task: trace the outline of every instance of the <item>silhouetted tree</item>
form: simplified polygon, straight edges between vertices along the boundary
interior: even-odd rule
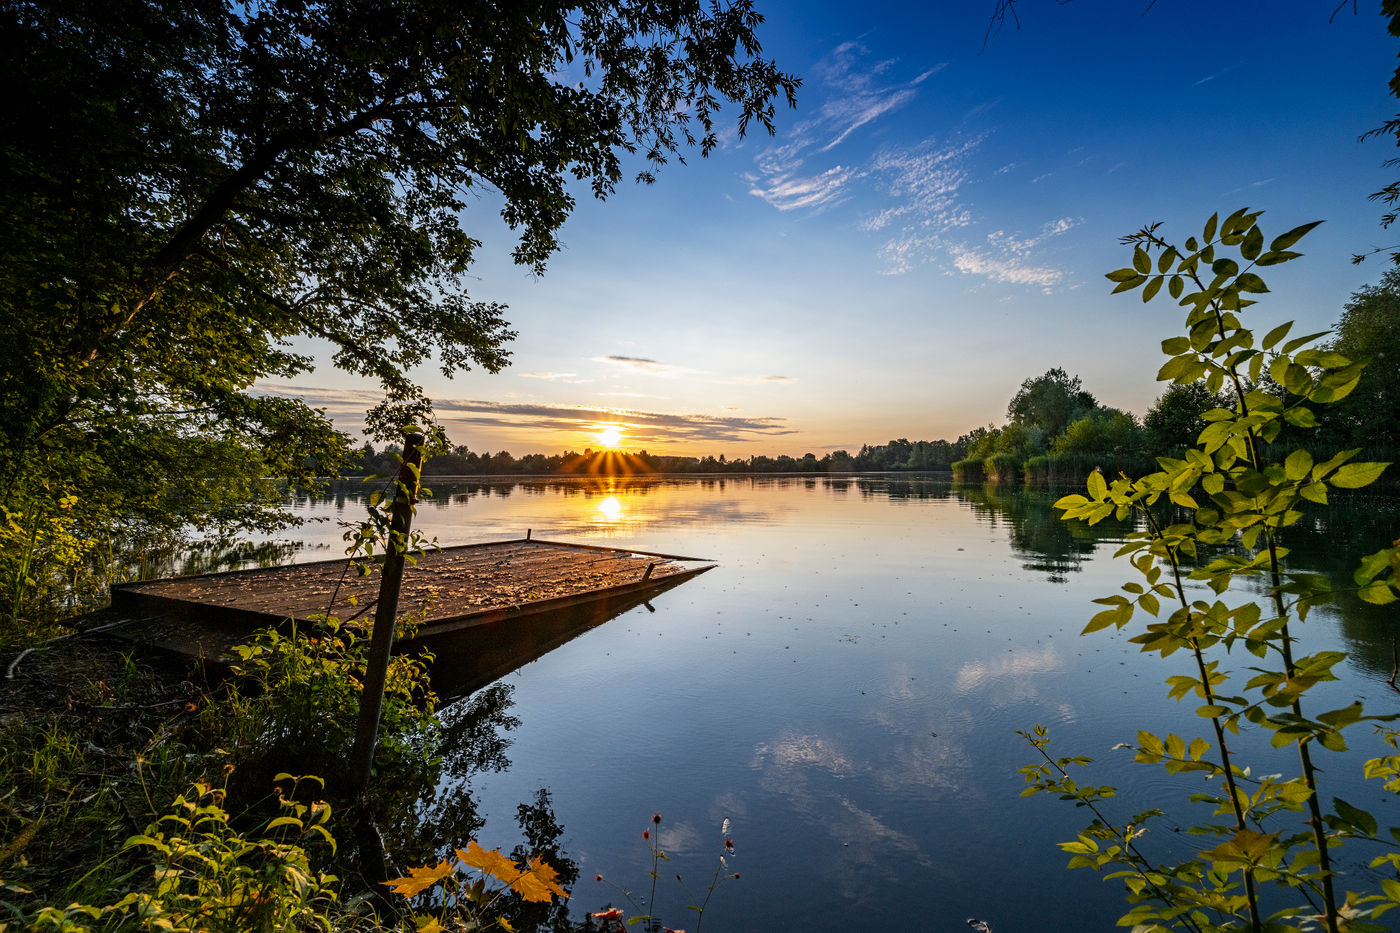
[[[1055,438],[1073,421],[1097,408],[1097,402],[1093,395],[1083,389],[1079,376],[1072,377],[1060,368],[1052,368],[1042,376],[1025,380],[1008,405],[1007,416],[1012,422],[1042,428],[1047,438]]]

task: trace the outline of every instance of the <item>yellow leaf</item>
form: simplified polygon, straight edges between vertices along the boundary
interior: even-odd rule
[[[425,866],[409,869],[409,876],[381,882],[405,898],[415,896],[455,872],[455,866],[446,859],[434,867]]]
[[[550,902],[552,894],[567,898],[569,896],[557,882],[558,872],[546,863],[538,855],[529,860],[527,870],[510,882],[510,886],[527,902]]]
[[[417,933],[444,933],[444,928],[436,917],[421,917],[416,919],[424,922],[416,928]]]
[[[510,859],[501,853],[499,849],[486,850],[474,841],[469,841],[467,850],[455,849],[456,856],[468,867],[480,870],[485,874],[493,876],[508,884],[520,874],[520,868]]]

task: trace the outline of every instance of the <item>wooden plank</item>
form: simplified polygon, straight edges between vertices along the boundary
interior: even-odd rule
[[[458,629],[576,606],[605,594],[633,594],[666,582],[686,579],[713,566],[687,567],[681,563],[698,563],[697,559],[611,547],[524,539],[446,548],[422,554],[404,576],[403,610],[423,612],[422,634]],[[113,586],[113,608],[122,612],[166,614],[193,626],[202,618],[221,628],[242,623],[250,629],[291,619],[305,620],[328,612],[347,622],[365,614],[373,604],[378,578],[350,576],[345,559],[245,570]]]

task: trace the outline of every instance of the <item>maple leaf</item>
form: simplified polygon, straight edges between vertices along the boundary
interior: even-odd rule
[[[550,902],[552,894],[567,898],[569,896],[557,882],[558,873],[553,867],[544,862],[541,857],[536,856],[530,859],[527,869],[510,882],[510,886],[527,902]]]
[[[455,872],[455,866],[446,859],[435,866],[423,866],[409,869],[409,876],[389,880],[381,883],[404,897],[413,897]]]
[[[507,857],[501,853],[499,849],[486,850],[475,841],[469,841],[467,850],[455,849],[455,854],[465,865],[497,878],[509,884],[520,874],[520,867]]]

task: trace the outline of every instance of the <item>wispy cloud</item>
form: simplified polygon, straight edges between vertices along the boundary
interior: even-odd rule
[[[1065,233],[1082,223],[1082,219],[1065,217],[1043,225],[1038,233],[1028,236],[1017,236],[998,229],[987,235],[984,243],[977,246],[962,244],[949,245],[949,250],[955,268],[964,274],[979,275],[1000,283],[1038,286],[1046,290],[1060,283],[1065,276],[1062,270],[1032,262],[1031,255],[1043,241]]]
[[[732,385],[792,384],[798,382],[796,378],[783,375],[743,375],[720,380],[716,380],[716,384]]]
[[[885,272],[896,275],[905,272],[936,256],[943,234],[970,223],[970,213],[958,197],[958,192],[968,181],[967,159],[986,137],[980,136],[941,145],[931,140],[911,149],[886,149],[876,155],[871,167],[885,182],[886,194],[894,203],[868,216],[862,223],[863,230],[871,231],[892,230],[892,235],[879,250],[885,262]]]
[[[826,154],[849,140],[856,132],[913,101],[919,86],[945,66],[939,64],[906,81],[890,81],[888,75],[896,64],[892,59],[868,64],[864,60],[869,51],[858,42],[842,43],[814,68],[813,76],[828,96],[813,116],[794,125],[784,143],[767,148],[756,157],[757,173],[744,176],[751,194],[784,211],[799,209],[826,209],[842,201],[851,184],[866,175],[865,171],[846,162],[814,168],[806,166],[809,158]]]
[[[1243,66],[1247,62],[1241,61],[1212,74],[1203,77],[1192,83],[1191,87],[1198,87],[1210,82]]]
[[[751,185],[749,193],[761,198],[780,211],[786,211],[795,209],[828,207],[840,202],[850,181],[864,173],[838,165],[816,175],[804,175],[788,172],[763,177],[752,175],[745,176]]]
[[[762,437],[776,437],[797,433],[785,418],[718,415],[702,413],[681,414],[630,409],[501,402],[465,399],[434,399],[437,418],[449,427],[477,425],[502,430],[552,431],[572,434],[592,430],[602,423],[624,425],[630,441],[639,445],[688,442],[740,442]],[[367,390],[305,387],[274,383],[259,383],[253,388],[260,394],[303,398],[309,405],[323,409],[343,428],[362,423],[364,411],[383,399],[379,393]]]
[[[633,372],[656,376],[671,376],[697,373],[701,371],[648,358],[620,355],[610,355],[592,358],[594,362],[604,363]]]
[[[577,374],[573,373],[538,372],[520,372],[515,374],[520,377],[550,381],[554,381],[563,382],[571,384],[581,384],[589,382],[590,380],[577,378]]]
[[[1222,197],[1232,195],[1266,186],[1275,181],[1276,177],[1271,177],[1252,182],[1246,185],[1238,187],[1226,192]]]
[[[947,133],[907,146],[884,146],[863,157],[852,151],[862,130],[906,106],[917,97],[921,85],[944,68],[943,64],[924,71],[911,80],[899,80],[896,60],[870,61],[868,50],[856,41],[838,45],[812,72],[817,91],[827,95],[814,116],[797,124],[781,142],[756,156],[756,172],[746,175],[750,193],[780,210],[826,211],[858,195],[867,206],[857,223],[862,231],[878,235],[880,272],[899,276],[927,263],[1007,284],[1032,285],[1047,289],[1062,282],[1065,273],[1029,255],[1044,239],[1066,231],[1073,223],[1028,236],[995,231],[984,242],[968,243],[968,231],[975,219],[965,191],[972,182],[977,157],[990,132],[971,126],[995,105],[995,101],[977,105]],[[1049,178],[1053,172],[1033,173],[1019,162],[1001,162],[985,180],[1021,171],[1035,184]],[[1090,159],[1084,146],[1069,150],[1065,158]],[[840,147],[842,161],[822,158]]]

